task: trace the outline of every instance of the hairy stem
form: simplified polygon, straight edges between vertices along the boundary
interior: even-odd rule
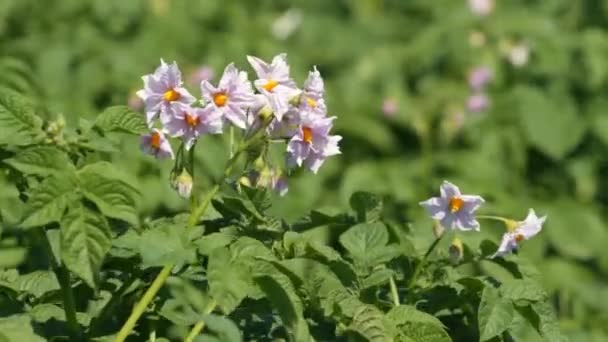
[[[192,342],[201,332],[205,325],[205,324],[204,320],[201,320],[195,324],[192,329],[187,336],[184,341],[187,342]],[[204,312],[205,315],[210,313],[214,310],[217,303],[212,299],[205,309]]]
[[[214,196],[217,194],[223,181],[230,176],[232,170],[240,155],[259,140],[264,133],[265,129],[272,120],[272,116],[256,131],[244,142],[240,144],[233,156],[228,160],[225,166],[222,179],[215,184],[204,197],[201,203],[192,209],[186,230],[189,230],[196,225],[199,220],[204,214]],[[123,342],[132,331],[136,323],[162,286],[170,274],[174,264],[169,264],[164,266],[151,285],[138,302],[127,320],[121,328],[116,337],[115,342]],[[212,311],[216,304],[209,310]]]
[[[436,247],[442,238],[445,234],[442,234],[434,240],[432,244],[429,247],[423,257],[419,263],[416,267],[413,275],[409,283],[407,288],[410,289],[414,286],[419,275],[425,265],[428,258],[428,257]]]
[[[393,302],[395,306],[399,306],[400,304],[400,298],[399,300],[398,290],[393,276],[392,275],[389,279],[391,294]]]

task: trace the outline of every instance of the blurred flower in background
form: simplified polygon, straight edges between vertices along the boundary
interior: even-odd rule
[[[473,14],[481,16],[486,16],[490,14],[493,10],[494,8],[494,0],[470,0],[468,1],[469,7],[470,9]]]
[[[144,103],[142,99],[134,92],[130,94],[130,95],[127,103],[129,108],[130,108],[134,111],[139,111],[144,108],[143,107]]]
[[[489,67],[485,66],[480,66],[473,69],[469,74],[468,80],[470,88],[474,90],[478,91],[482,90],[490,81],[492,76],[492,72]]]
[[[202,81],[212,81],[215,76],[215,71],[211,66],[207,65],[201,65],[193,70],[189,73],[187,82],[190,86],[194,87],[198,87]]]
[[[508,59],[511,64],[516,67],[523,67],[528,63],[530,51],[529,46],[524,43],[517,43],[509,48],[507,56]]]
[[[477,113],[481,112],[485,110],[489,107],[490,103],[488,96],[484,93],[475,93],[470,95],[467,101],[466,105],[469,112],[473,113]]]
[[[283,13],[281,16],[274,21],[271,28],[271,32],[274,37],[279,40],[285,40],[294,33],[301,24],[302,20],[302,10],[295,8],[291,8]]]
[[[395,98],[387,98],[383,101],[382,106],[382,112],[385,116],[390,117],[394,117],[396,114],[398,110],[398,104]]]

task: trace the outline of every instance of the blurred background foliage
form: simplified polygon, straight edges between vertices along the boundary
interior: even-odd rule
[[[385,195],[390,216],[411,222],[418,248],[425,248],[433,237],[418,202],[436,193],[443,178],[455,183],[466,193],[481,194],[488,200],[483,213],[523,219],[529,206],[549,216],[544,232],[524,245],[520,253],[539,266],[545,286],[552,292],[563,330],[574,341],[605,341],[608,337],[608,229],[606,225],[608,182],[603,176],[608,170],[608,33],[608,0],[528,0],[494,1],[491,8],[474,8],[485,1],[447,0],[298,0],[294,1],[174,0],[0,0],[0,84],[34,96],[49,120],[62,117],[74,126],[92,120],[105,106],[123,104],[139,107],[134,92],[142,86],[141,76],[154,70],[160,58],[178,61],[193,94],[199,94],[197,79],[213,77],[216,82],[225,65],[232,61],[248,71],[245,55],[257,55],[266,60],[281,52],[287,52],[293,75],[300,83],[315,64],[326,79],[328,108],[337,117],[336,129],[343,137],[343,155],[328,162],[317,176],[304,172],[291,175],[289,195],[275,201],[274,212],[290,222],[317,207],[333,213],[347,207],[349,195],[360,189]],[[170,165],[141,155],[137,140],[116,136],[121,148],[107,151],[116,165],[128,172],[144,195],[141,216],[156,217],[186,209],[186,203],[175,194],[168,183]],[[218,173],[227,157],[225,141],[206,137],[198,151],[198,187],[204,190]],[[6,222],[20,218],[14,204],[17,192],[5,179],[0,180],[0,213]],[[481,233],[462,236],[465,242],[473,246],[486,237],[499,238],[502,227],[484,222]],[[480,90],[470,84],[471,73],[481,67],[490,70],[490,82]]]

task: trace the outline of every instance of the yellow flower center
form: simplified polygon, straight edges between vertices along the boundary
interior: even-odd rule
[[[462,209],[462,205],[463,207],[464,201],[459,197],[452,197],[449,202],[449,209],[451,213],[455,213]]]
[[[198,116],[190,115],[189,113],[185,113],[185,120],[188,126],[193,127],[197,126],[199,124],[200,120]]]
[[[271,91],[279,84],[278,81],[271,79],[272,80],[268,80],[266,84],[262,87],[269,92],[273,92]]]
[[[160,149],[161,141],[161,137],[159,133],[157,132],[153,132],[151,135],[150,146],[157,150]]]
[[[515,241],[519,243],[520,242],[524,240],[525,238],[523,234],[517,234],[515,237]]]
[[[170,102],[179,100],[181,96],[179,92],[178,92],[173,89],[169,89],[171,90],[166,91],[163,96],[164,100]]]
[[[221,92],[220,92],[213,95],[213,100],[215,104],[219,107],[220,107],[224,106],[227,102],[228,101],[228,97],[225,93]]]
[[[315,100],[309,97],[306,98],[307,103],[309,106],[310,107],[314,109],[316,106],[317,105]]]
[[[303,136],[303,140],[307,143],[312,143],[313,136],[312,129],[308,127],[304,127],[302,128]]]

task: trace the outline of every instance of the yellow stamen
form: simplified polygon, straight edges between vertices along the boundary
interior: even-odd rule
[[[455,213],[459,211],[462,207],[464,203],[464,201],[459,197],[452,197],[449,202],[449,209],[451,213]]]
[[[309,106],[310,107],[314,109],[315,108],[317,104],[315,100],[309,97],[306,98],[307,103]]]
[[[517,234],[515,237],[515,241],[519,243],[520,242],[524,240],[525,238],[523,234]]]
[[[178,92],[173,89],[169,89],[171,90],[166,91],[163,96],[164,100],[170,102],[179,100],[181,96],[179,92]]]
[[[159,133],[157,132],[153,132],[151,135],[150,145],[155,149],[160,149],[161,141],[161,137]]]
[[[303,140],[307,143],[312,143],[313,136],[312,129],[308,127],[304,127],[302,128],[303,136]]]
[[[227,102],[228,101],[228,97],[225,93],[221,92],[220,92],[213,95],[213,100],[216,105],[220,107],[224,106]]]
[[[271,91],[279,84],[276,80],[270,79],[272,80],[268,80],[266,84],[262,87],[269,92],[273,92]]]
[[[200,120],[198,116],[194,116],[189,114],[190,113],[185,113],[185,120],[188,126],[193,127],[197,126],[199,124]]]

